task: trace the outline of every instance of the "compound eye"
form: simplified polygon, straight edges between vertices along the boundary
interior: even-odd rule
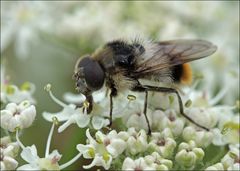
[[[98,62],[95,61],[88,57],[84,57],[79,64],[79,67],[83,67],[84,77],[87,84],[87,87],[91,90],[95,90],[93,91],[100,89],[103,85],[105,76],[104,73],[103,69],[101,67]]]

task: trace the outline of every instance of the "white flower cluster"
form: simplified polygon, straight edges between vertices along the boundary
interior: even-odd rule
[[[27,128],[32,125],[33,122],[36,116],[36,110],[34,105],[31,105],[29,101],[23,101],[18,105],[15,103],[8,103],[5,109],[3,110],[1,110],[1,126],[2,128],[11,132],[17,131],[16,130],[17,128],[24,129],[22,128]]]
[[[14,159],[17,153],[12,153],[13,148],[10,142],[1,146],[1,164],[3,168],[8,169],[8,168],[22,170],[30,169],[33,170],[60,170],[66,168],[81,157],[92,160],[90,164],[82,166],[85,169],[89,169],[95,166],[100,166],[107,170],[112,168],[116,169],[131,170],[160,170],[183,169],[195,169],[201,167],[204,157],[206,157],[205,149],[210,148],[212,144],[220,147],[229,144],[230,150],[221,160],[221,162],[205,169],[210,169],[222,167],[225,169],[237,169],[239,157],[235,146],[238,142],[239,120],[239,116],[233,112],[239,106],[208,106],[210,100],[194,92],[197,96],[190,95],[193,93],[183,96],[186,108],[186,114],[191,117],[196,121],[212,129],[210,132],[202,130],[188,122],[178,114],[178,106],[175,102],[174,96],[170,96],[168,102],[171,107],[170,109],[164,109],[166,104],[157,104],[150,102],[148,110],[148,116],[152,132],[151,136],[147,135],[147,124],[141,109],[142,104],[141,95],[135,94],[130,95],[124,94],[118,97],[115,103],[119,103],[122,109],[116,108],[114,110],[113,120],[120,118],[120,123],[121,121],[128,131],[105,130],[108,132],[103,133],[104,128],[109,124],[107,107],[109,106],[109,101],[104,90],[93,95],[94,101],[93,111],[90,115],[86,113],[87,103],[84,96],[80,95],[66,94],[65,99],[73,103],[66,104],[55,97],[52,93],[50,83],[44,88],[49,94],[53,101],[63,107],[62,111],[55,113],[43,112],[43,117],[48,121],[53,122],[46,146],[45,156],[42,158],[38,156],[37,149],[35,145],[25,147],[19,139],[19,131],[32,125],[36,115],[36,107],[27,100],[24,100],[20,103],[9,102],[1,112],[1,127],[7,131],[16,133],[17,144],[22,148],[21,157],[28,163],[17,168],[18,162]],[[70,124],[76,124],[79,128],[92,128],[97,131],[93,137],[90,133],[90,129],[87,129],[86,133],[87,139],[86,144],[78,144],[75,149],[80,152],[73,159],[64,164],[59,164],[62,155],[55,149],[50,155],[49,151],[54,128],[59,122],[62,123],[58,128],[58,132],[63,132]],[[190,96],[192,105],[187,104]],[[81,103],[78,105],[74,104],[76,101]],[[157,98],[155,94],[153,98]]]
[[[26,82],[22,85],[20,89],[16,86],[11,84],[8,84],[1,80],[1,107],[5,106],[3,110],[1,110],[0,116],[1,124],[1,128],[5,131],[7,136],[1,138],[1,147],[0,145],[1,153],[0,159],[1,163],[1,170],[13,170],[17,168],[18,164],[15,158],[16,158],[18,154],[19,144],[16,142],[11,142],[12,138],[9,132],[16,132],[17,130],[21,130],[30,127],[35,119],[36,115],[35,101],[31,94],[35,91],[35,87],[33,84]]]
[[[236,137],[230,141],[226,136],[230,136],[238,130],[236,127],[240,124],[233,118],[238,116],[232,111],[238,106],[221,106],[211,107],[209,104],[211,100],[200,94],[202,93],[191,92],[183,96],[185,103],[189,103],[189,97],[192,104],[186,108],[186,114],[191,117],[196,121],[210,128],[214,128],[210,132],[202,130],[186,121],[178,115],[178,106],[175,99],[172,95],[167,103],[173,108],[164,110],[165,104],[160,104],[150,103],[148,110],[148,116],[151,128],[153,132],[149,138],[146,133],[147,129],[147,124],[141,109],[143,103],[141,94],[123,95],[117,98],[115,103],[119,103],[124,107],[122,110],[114,109],[117,115],[113,114],[113,119],[120,118],[128,130],[117,132],[114,130],[104,134],[101,130],[107,126],[108,122],[108,113],[109,99],[105,98],[106,94],[103,90],[93,95],[94,100],[94,106],[93,111],[90,116],[84,110],[87,106],[84,96],[67,93],[64,98],[71,103],[68,105],[57,99],[51,92],[51,84],[45,87],[52,99],[58,104],[63,107],[62,111],[55,114],[44,112],[43,117],[50,122],[52,117],[56,117],[63,124],[58,128],[58,132],[62,132],[71,124],[75,123],[81,128],[89,127],[97,130],[94,138],[87,128],[86,135],[88,139],[86,145],[81,144],[77,145],[77,150],[87,159],[93,159],[89,165],[84,165],[82,168],[89,169],[95,166],[101,166],[106,170],[111,168],[134,169],[146,169],[157,170],[161,168],[169,169],[173,168],[180,169],[193,169],[200,166],[203,161],[205,154],[204,150],[213,144],[216,145],[235,144],[238,142]],[[224,112],[229,114],[228,118],[222,119],[222,115],[218,113]],[[73,103],[80,102],[79,108]],[[94,122],[96,117],[100,118],[98,122]],[[179,138],[183,138],[183,142],[179,142]],[[155,107],[160,109],[156,110],[151,109]],[[225,127],[227,132],[223,133]],[[118,166],[120,162],[123,166]],[[157,160],[150,160],[154,158]]]
[[[160,133],[153,133],[152,137],[148,138],[145,130],[141,130],[138,132],[133,128],[129,128],[128,131],[121,131],[118,133],[114,130],[110,131],[109,133],[105,134],[99,131],[97,131],[94,138],[90,135],[89,129],[87,130],[86,135],[88,139],[86,145],[80,144],[76,146],[80,153],[82,153],[84,158],[88,159],[92,159],[91,164],[83,166],[83,168],[88,169],[94,166],[101,166],[108,170],[111,167],[118,168],[118,163],[122,163],[121,170],[171,170],[173,167],[174,152],[177,144],[169,128],[164,129],[164,131]],[[194,141],[189,141],[189,143],[183,143],[179,144],[177,153],[175,159],[179,165],[183,168],[193,168],[198,163],[202,161],[204,156],[204,152],[203,149],[197,147]],[[138,158],[135,157],[140,155],[138,154],[145,154]]]
[[[17,128],[16,134],[16,138],[18,143],[22,149],[21,156],[28,164],[23,165],[17,168],[17,170],[21,171],[22,170],[59,170],[63,169],[71,164],[78,159],[81,155],[81,154],[76,155],[73,159],[66,163],[62,165],[58,165],[60,164],[58,163],[62,156],[57,150],[53,150],[52,153],[49,153],[52,137],[54,130],[55,125],[59,124],[56,118],[53,118],[53,123],[49,133],[48,139],[46,145],[45,157],[41,158],[38,155],[37,149],[35,145],[25,147],[22,143],[19,138],[18,130]]]
[[[0,141],[0,166],[1,170],[13,170],[17,168],[18,164],[18,163],[15,158],[17,156],[19,147],[17,143],[15,142],[11,142],[10,137],[8,136],[4,137],[2,137]]]
[[[159,145],[158,142],[154,143],[154,140],[148,143],[146,132],[142,130],[138,132],[133,128],[129,128],[128,131],[122,131],[118,133],[114,130],[110,131],[109,133],[105,134],[99,131],[97,131],[94,139],[90,134],[89,129],[87,130],[86,135],[88,139],[86,145],[80,144],[76,146],[80,153],[82,153],[84,158],[89,159],[93,159],[90,165],[83,166],[83,168],[88,169],[94,166],[101,166],[108,170],[112,165],[116,165],[119,163],[123,163],[121,169],[126,170],[132,169],[135,170],[146,170],[171,169],[173,165],[172,161],[164,158],[157,152],[151,152],[150,151],[155,151],[150,149],[153,144],[159,147],[162,146],[162,149],[167,148],[165,149],[171,149],[172,153],[176,145],[175,141],[173,140],[175,144],[172,148],[167,145],[166,146],[163,144]],[[148,151],[151,153],[150,155],[146,155],[145,157],[141,157],[135,160],[134,160],[127,156],[134,156]],[[124,161],[120,160],[124,159]]]
[[[232,106],[210,106],[211,99],[195,91],[184,90],[183,101],[185,105],[186,114],[202,125],[212,129],[208,132],[200,129],[186,120],[178,114],[179,107],[175,100],[174,96],[165,96],[166,100],[159,104],[156,103],[151,99],[149,103],[148,112],[148,116],[152,133],[150,136],[146,134],[148,127],[144,116],[142,112],[143,99],[141,94],[123,94],[114,100],[121,105],[113,109],[113,120],[120,118],[120,125],[126,126],[119,129],[117,125],[115,130],[110,130],[104,128],[109,124],[108,115],[109,100],[104,90],[93,94],[94,103],[92,115],[86,114],[87,103],[83,95],[66,94],[65,99],[71,104],[65,104],[54,96],[51,90],[51,85],[47,84],[45,89],[53,100],[63,108],[60,112],[55,113],[43,112],[43,117],[48,121],[53,122],[47,142],[45,155],[43,158],[39,157],[36,146],[24,146],[19,139],[19,133],[22,129],[30,127],[35,119],[36,115],[36,110],[34,105],[28,99],[33,99],[31,95],[31,91],[26,91],[24,97],[17,87],[11,85],[5,90],[16,92],[15,96],[20,97],[21,102],[10,102],[11,98],[8,98],[9,102],[1,112],[1,127],[8,132],[16,133],[17,142],[13,143],[4,141],[1,146],[1,166],[4,170],[8,169],[29,170],[62,170],[70,165],[81,157],[92,160],[90,164],[82,166],[85,169],[89,169],[95,166],[100,166],[106,169],[143,170],[199,169],[200,168],[209,170],[223,168],[227,170],[239,168],[239,149],[236,145],[239,141],[239,115],[234,114],[239,105]],[[65,164],[59,164],[62,155],[55,149],[51,154],[49,151],[54,128],[58,123],[62,123],[58,128],[58,132],[63,132],[70,124],[76,124],[79,128],[91,128],[96,131],[95,136],[90,135],[90,129],[86,131],[87,140],[86,144],[78,144],[75,149],[80,152]],[[229,152],[219,162],[207,168],[202,167],[203,159],[208,156],[205,151],[213,145],[218,146],[230,145]],[[18,164],[15,158],[17,156],[16,147],[12,144],[17,144],[22,148],[21,157],[28,163],[17,168]],[[30,83],[25,83],[25,87],[29,87]],[[218,98],[213,98],[216,103]],[[166,109],[168,104],[171,109]],[[152,99],[156,98],[155,94]],[[75,105],[77,101],[79,105]]]
[[[20,88],[15,85],[11,84],[5,83],[1,81],[1,103],[5,103],[4,104],[11,102],[15,103],[19,103],[23,101],[24,100],[28,100],[31,104],[35,104],[35,100],[32,96],[35,90],[35,86],[32,83],[26,82],[21,85]]]

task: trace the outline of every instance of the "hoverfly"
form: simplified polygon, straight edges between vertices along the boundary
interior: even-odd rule
[[[101,48],[91,55],[86,55],[79,58],[75,66],[75,70],[73,76],[76,81],[76,87],[78,91],[86,96],[86,99],[89,104],[87,109],[87,113],[92,112],[93,102],[92,93],[100,89],[105,85],[110,91],[110,127],[112,124],[113,98],[120,92],[127,89],[132,91],[143,92],[145,93],[145,99],[143,112],[148,126],[148,134],[152,134],[147,116],[148,94],[149,91],[155,92],[172,93],[176,94],[178,99],[180,114],[194,124],[203,129],[207,130],[209,129],[199,124],[184,113],[183,104],[180,96],[177,90],[173,88],[147,85],[142,85],[139,80],[148,80],[161,83],[159,82],[170,84],[179,84],[189,82],[191,81],[191,69],[189,66],[188,62],[203,58],[213,54],[216,51],[217,47],[208,41],[202,40],[188,40],[180,39],[178,40],[156,42],[145,42],[137,41],[129,42],[121,40],[117,40],[107,43]]]

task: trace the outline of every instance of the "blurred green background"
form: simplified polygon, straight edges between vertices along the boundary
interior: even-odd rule
[[[1,62],[5,67],[6,72],[9,77],[11,82],[19,86],[26,81],[33,82],[36,86],[36,91],[34,95],[37,101],[37,118],[32,127],[25,130],[21,139],[25,145],[30,145],[34,144],[38,147],[39,156],[43,156],[46,142],[48,134],[51,124],[43,119],[41,115],[43,111],[56,112],[61,109],[58,105],[53,102],[43,88],[47,83],[51,83],[54,94],[58,97],[62,99],[63,94],[67,92],[75,92],[72,77],[75,62],[81,56],[88,53],[92,53],[95,49],[101,46],[106,42],[118,38],[131,39],[138,37],[145,39],[152,39],[156,41],[183,38],[196,38],[209,40],[218,46],[218,51],[213,57],[198,61],[197,64],[193,63],[194,71],[204,75],[201,88],[209,91],[214,95],[219,90],[224,87],[228,87],[230,91],[226,96],[222,102],[223,103],[233,104],[239,97],[239,1],[221,1],[185,2],[171,1],[149,2],[139,1],[123,2],[125,1],[103,2],[98,1],[87,2],[69,1],[63,2],[31,1],[9,2],[1,1]],[[63,156],[60,163],[67,161],[73,157],[77,152],[75,145],[80,142],[85,143],[85,131],[73,125],[60,134],[55,133],[52,141],[51,149],[58,149]],[[82,168],[80,161],[66,169]]]

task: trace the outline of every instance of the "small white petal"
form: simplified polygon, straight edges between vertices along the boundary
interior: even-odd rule
[[[91,164],[88,165],[84,165],[83,168],[86,169],[92,168],[94,166],[103,166],[104,168],[104,169],[108,170],[110,167],[112,160],[112,158],[109,154],[109,160],[107,162],[101,157],[103,156],[100,156],[96,155]]]
[[[100,131],[97,131],[95,134],[96,140],[99,144],[99,142],[102,143],[103,143],[106,137],[107,136]]]
[[[0,161],[0,166],[1,170],[4,170],[2,171],[6,170],[6,167],[3,161]]]
[[[36,165],[27,164],[23,165],[17,168],[18,171],[23,171],[27,170],[32,171],[36,170],[40,170],[42,169],[38,166]]]
[[[59,150],[54,150],[51,152],[52,153],[48,155],[50,156],[46,157],[50,159],[57,158],[59,160],[60,160],[62,156],[58,151]]]
[[[132,161],[132,159],[128,157],[126,158],[125,159],[122,166],[122,170],[130,170],[130,169],[134,170],[136,165],[135,164],[133,159]]]
[[[64,109],[60,112],[55,113],[43,112],[43,116],[45,120],[46,119],[48,121],[52,122],[52,118],[55,117],[57,118],[59,122],[65,121],[69,119],[72,115],[81,113],[80,109],[77,109],[75,105],[71,104],[67,106],[63,108]]]
[[[108,125],[109,124],[109,120],[107,119],[102,118],[104,117],[97,116],[93,116],[92,119],[92,124],[94,129],[99,130],[104,127]]]
[[[92,145],[91,144],[89,145],[78,144],[76,147],[79,152],[82,153],[84,158],[89,159],[95,157],[90,155],[92,154],[89,153],[90,148],[92,151],[93,149],[94,154],[95,152],[95,147]]]
[[[101,102],[102,100],[106,98],[106,93],[103,91],[98,91],[93,93],[93,98],[95,103]]]
[[[29,147],[24,148],[22,152],[21,153],[21,157],[26,161],[29,163],[36,163],[39,158],[37,154],[37,150],[35,145],[30,146],[32,147],[27,146]]]
[[[64,130],[72,124],[76,122],[75,121],[74,117],[71,117],[59,127],[58,130],[59,133],[63,132]]]
[[[18,167],[18,162],[13,158],[9,156],[4,156],[3,158],[3,162],[6,168],[6,170],[12,170],[16,169],[17,165]]]
[[[101,165],[102,161],[100,157],[98,156],[97,155],[89,165],[84,165],[83,168],[85,169],[89,169],[95,166],[100,165]]]
[[[84,128],[89,124],[90,120],[90,115],[86,114],[81,114],[83,113],[76,115],[75,114],[74,118],[77,124],[80,128]]]
[[[223,146],[223,145],[227,144],[227,141],[224,137],[224,136],[218,128],[214,128],[213,130],[212,128],[213,138],[212,143],[215,145],[219,146]]]
[[[115,158],[122,153],[125,149],[127,145],[126,142],[122,141],[124,140],[118,139],[112,139],[110,145],[109,145],[106,147],[108,152],[114,157],[112,158]]]
[[[22,111],[20,115],[21,115],[20,120],[20,121],[24,128],[27,128],[32,125],[33,122],[36,116],[36,111],[35,106],[31,105],[31,106]]]
[[[90,144],[94,144],[93,145],[97,144],[97,143],[91,135],[89,129],[86,130],[86,135],[90,142]]]
[[[63,97],[66,102],[74,104],[78,104],[83,102],[87,99],[86,98],[83,94],[77,94],[69,93],[65,93]]]

